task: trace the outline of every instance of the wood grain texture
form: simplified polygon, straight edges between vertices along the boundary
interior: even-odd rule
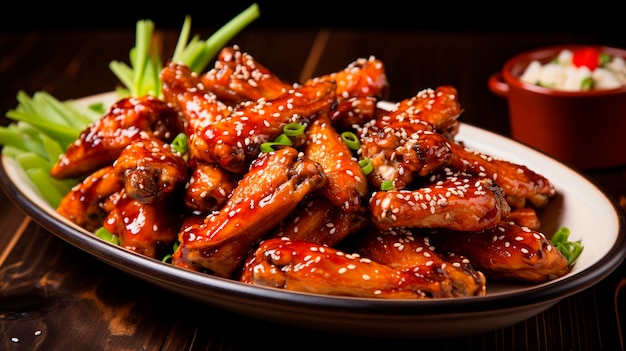
[[[407,350],[417,349],[455,350],[620,350],[624,330],[618,329],[617,314],[624,309],[623,294],[616,302],[616,287],[624,285],[626,265],[622,264],[614,273],[593,287],[562,301],[546,311],[523,322],[487,333],[448,339],[412,340],[354,337],[313,331],[272,323],[214,308],[163,290],[119,271],[59,239],[33,222],[28,222],[19,235],[24,216],[4,195],[0,196],[0,350],[229,350],[294,349],[293,339],[312,348],[332,348]],[[506,135],[508,127],[506,102],[489,92],[486,81],[489,75],[498,70],[511,55],[524,50],[555,43],[584,42],[626,47],[626,37],[560,33],[555,34],[480,32],[447,32],[297,28],[259,28],[241,33],[234,42],[284,79],[293,82],[341,69],[358,57],[377,56],[385,62],[391,87],[390,100],[397,100],[412,96],[424,87],[448,84],[456,86],[465,109],[461,121]],[[20,89],[28,93],[44,90],[61,99],[75,98],[112,90],[117,82],[107,65],[112,60],[126,60],[135,40],[133,30],[109,29],[75,31],[65,30],[0,32],[0,109],[4,112],[16,106],[16,94]],[[599,183],[614,200],[626,193],[626,168],[588,172],[588,176]],[[160,32],[163,53],[172,51],[176,41],[177,30],[166,29]],[[2,113],[2,124],[9,123]],[[199,30],[207,36],[211,30]]]

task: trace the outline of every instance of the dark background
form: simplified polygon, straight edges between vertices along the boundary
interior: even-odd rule
[[[387,0],[375,2],[367,1],[284,1],[258,0],[262,16],[251,26],[256,27],[312,27],[398,29],[433,31],[550,32],[604,33],[609,36],[625,35],[623,13],[606,3],[543,2],[535,1],[513,2],[487,2],[467,1],[459,3],[440,1],[410,1]],[[70,3],[55,1],[36,3],[21,0],[5,4],[0,12],[0,30],[7,31],[47,29],[133,28],[138,19],[152,19],[158,28],[181,28],[185,15],[192,15],[193,27],[218,27],[251,5],[255,1],[221,1],[205,0],[201,1],[147,2],[114,1]]]

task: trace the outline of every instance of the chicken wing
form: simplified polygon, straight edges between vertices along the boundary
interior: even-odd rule
[[[376,298],[419,299],[445,296],[445,293],[441,293],[440,284],[430,277],[399,269],[373,261],[356,253],[348,253],[318,244],[302,241],[284,240],[277,237],[262,242],[257,249],[245,262],[241,281],[250,284],[303,292],[333,295]]]
[[[473,231],[480,230],[494,226],[509,214],[510,208],[506,202],[502,190],[487,178],[472,177],[458,173],[454,173],[432,184],[416,190],[395,190],[374,192],[370,198],[369,205],[373,222],[379,228],[383,230],[400,227],[423,228],[448,228],[463,231]]]
[[[109,197],[123,189],[123,182],[111,164],[89,175],[80,183],[74,186],[69,193],[64,196],[56,210],[61,215],[81,227],[91,232],[96,230],[101,227],[103,222],[107,215],[107,211],[103,209],[102,205]]]
[[[327,182],[319,191],[325,196],[336,206],[349,212],[358,211],[367,194],[368,188],[367,178],[360,166],[357,159],[353,156],[352,151],[333,127],[327,114],[322,113],[312,122],[307,131],[307,142],[304,152],[305,156],[321,165],[327,177]]]
[[[425,89],[419,92],[412,98],[401,101],[392,110],[382,114],[362,127],[359,132],[362,144],[361,151],[361,159],[368,158],[375,168],[368,176],[369,180],[373,186],[378,188],[384,181],[393,181],[395,189],[405,188],[417,175],[426,175],[437,170],[449,162],[452,156],[449,145],[450,137],[444,132],[452,129],[462,111],[455,88],[448,86],[442,86],[435,89]]]
[[[435,247],[431,246],[427,238],[413,233],[408,230],[400,228],[396,230],[380,231],[372,229],[359,241],[358,251],[361,255],[379,263],[416,275],[427,281],[432,282],[423,291],[432,297],[446,297],[481,296],[486,294],[486,280],[484,274],[473,267],[468,259],[460,255],[445,255],[438,252]]]
[[[349,212],[342,208],[338,208],[325,197],[321,196],[315,196],[309,200],[301,203],[295,211],[281,224],[280,229],[274,236],[290,239],[296,241],[307,241],[332,247],[336,245],[347,237],[366,228],[369,223],[369,215],[364,207],[361,211],[351,211]]]
[[[235,177],[235,175],[214,164],[209,164],[198,160],[192,163],[192,171],[185,188],[184,202],[186,207],[191,210],[206,214],[218,210],[224,206],[232,192],[235,188],[240,177]]]
[[[503,279],[530,282],[545,282],[563,276],[569,272],[568,260],[559,250],[555,248],[542,232],[537,231],[508,222],[504,221],[493,227],[477,232],[464,232],[441,230],[434,231],[428,235],[430,242],[439,249],[466,256],[476,268],[483,272],[491,280],[499,280]]]
[[[208,125],[224,118],[232,113],[232,108],[219,100],[216,95],[206,89],[200,80],[199,76],[190,70],[190,68],[182,64],[170,62],[162,70],[160,75],[162,83],[162,89],[164,100],[174,109],[180,114],[185,126],[185,131],[189,140],[189,144],[193,144],[199,133]],[[194,153],[195,149],[191,149],[191,154],[195,157]]]
[[[51,175],[58,179],[82,177],[110,164],[116,159],[125,147],[143,135],[149,134],[157,138],[168,142],[174,139],[179,133],[184,131],[182,122],[178,117],[177,113],[164,102],[152,96],[145,96],[136,98],[126,98],[114,103],[106,114],[98,120],[88,125],[81,133],[75,142],[71,144],[51,169]]]
[[[453,155],[449,162],[449,166],[461,172],[471,173],[478,176],[487,177],[491,179],[503,189],[508,203],[514,208],[523,208],[529,205],[539,208],[545,207],[549,201],[549,199],[555,195],[556,191],[552,183],[545,177],[528,168],[527,166],[489,156],[474,150],[469,149],[457,143],[450,143],[451,150]]]
[[[188,174],[186,161],[180,153],[174,151],[169,144],[153,137],[146,136],[126,147],[114,163],[115,171],[123,179],[125,192],[135,200],[146,203],[159,201],[170,194],[182,188],[187,181]]]
[[[102,225],[107,230],[118,237],[119,245],[132,251],[151,258],[160,259],[172,250],[173,245],[176,241],[182,218],[180,199],[172,199],[149,203],[143,203],[132,198],[123,190],[111,196],[105,203],[104,207],[108,214]]]
[[[260,63],[251,55],[242,51],[239,46],[235,45],[230,47],[224,47],[220,52],[213,68],[200,76],[201,81],[206,89],[214,93],[221,101],[233,106],[245,101],[262,99],[273,100],[286,93],[293,88],[292,85],[285,82]]]
[[[337,88],[337,97],[340,101],[349,99],[355,97],[361,98],[366,97],[374,97],[377,99],[383,99],[387,97],[389,86],[383,62],[374,56],[366,58],[359,58],[347,65],[343,70],[315,77],[308,80],[303,84],[308,85],[314,85],[324,81],[331,81],[336,82]]]
[[[225,206],[216,213],[208,216],[202,224],[188,226],[179,235],[180,244],[174,256],[173,264],[184,267],[190,264],[221,277],[231,277],[240,266],[255,242],[265,236],[292,212],[304,197],[320,188],[325,183],[326,177],[320,165],[301,157],[296,149],[288,147],[274,152],[261,154],[251,165],[249,171],[238,184]]]
[[[320,112],[327,113],[336,103],[334,82],[324,81],[316,84],[294,89],[274,100],[261,99],[256,101],[248,101],[238,105],[234,112],[227,117],[206,126],[195,140],[190,140],[190,147],[194,155],[205,162],[217,164],[234,173],[241,173],[247,170],[250,162],[259,154],[260,145],[265,142],[273,140],[282,133],[285,125],[292,123],[298,123],[306,125]]]

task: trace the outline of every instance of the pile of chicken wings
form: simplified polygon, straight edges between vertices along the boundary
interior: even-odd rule
[[[375,57],[359,58],[341,70],[300,83],[285,82],[237,45],[223,48],[211,69],[199,75],[181,63],[169,62],[161,72],[163,97],[146,96],[124,98],[114,103],[103,117],[85,128],[50,171],[57,179],[74,178],[82,180],[66,195],[56,211],[91,233],[103,227],[117,237],[121,247],[157,260],[171,253],[171,264],[181,268],[262,286],[322,294],[364,297],[421,299],[486,295],[487,281],[504,279],[538,283],[566,275],[570,268],[566,259],[541,232],[537,211],[546,206],[556,190],[549,180],[525,166],[498,159],[467,148],[455,139],[462,109],[454,86],[429,87],[383,111],[376,104],[387,97],[389,87],[383,62]],[[275,140],[294,123],[304,127],[304,133],[290,137],[290,143],[276,146],[270,151],[261,151],[261,145]],[[187,151],[175,150],[171,143],[182,134],[186,135]],[[345,135],[357,136],[356,147],[345,142]]]

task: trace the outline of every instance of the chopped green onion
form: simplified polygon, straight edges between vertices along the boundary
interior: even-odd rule
[[[179,242],[175,241],[173,245],[172,254],[168,254],[163,257],[161,261],[164,263],[170,263],[172,262],[173,254],[177,249],[179,245]]]
[[[367,175],[370,174],[373,170],[373,165],[370,158],[365,158],[360,160],[359,161],[359,165],[362,170],[366,176]]]
[[[298,136],[303,134],[305,129],[305,126],[298,123],[290,123],[283,128],[283,133],[289,137],[293,137]]]
[[[580,87],[582,91],[588,91],[592,89],[593,85],[593,81],[591,77],[585,77],[581,82],[581,87]]]
[[[184,156],[187,152],[188,148],[188,139],[186,134],[184,133],[179,133],[174,139],[171,144],[173,150],[179,153]]]
[[[580,240],[573,242],[568,240],[570,234],[570,230],[565,227],[560,227],[557,231],[553,236],[551,240],[553,244],[567,259],[570,266],[576,261],[583,249],[583,247]]]
[[[360,142],[358,138],[354,133],[350,132],[342,132],[341,136],[343,140],[348,146],[351,150],[358,150],[361,146]]]
[[[115,245],[119,245],[119,240],[118,236],[113,234],[103,227],[101,227],[95,232],[95,236],[106,241],[111,243]]]
[[[274,146],[289,146],[293,145],[291,141],[287,135],[283,134],[281,134],[272,142],[266,142],[261,144],[259,149],[263,152],[271,152],[275,151]]]
[[[387,180],[383,182],[382,182],[381,186],[381,190],[386,191],[392,190],[395,189],[394,183],[393,180]]]
[[[606,53],[600,53],[599,60],[600,61],[598,65],[603,66],[611,61],[613,57],[610,54]]]

